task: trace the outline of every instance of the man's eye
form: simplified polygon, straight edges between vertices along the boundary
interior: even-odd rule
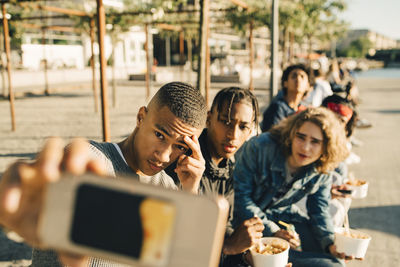
[[[156,131],[155,134],[158,139],[164,140],[164,136],[159,132]]]
[[[178,145],[177,147],[178,149],[179,150],[184,153],[189,149],[183,146]]]
[[[246,125],[241,125],[240,128],[242,130],[250,130],[250,127]]]

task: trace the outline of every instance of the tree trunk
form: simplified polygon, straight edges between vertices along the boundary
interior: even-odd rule
[[[253,35],[254,21],[250,21],[249,28],[249,55],[250,75],[249,86],[249,90],[254,90],[253,83],[253,76],[254,58]]]
[[[92,18],[90,22],[90,32],[91,50],[91,54],[90,63],[92,71],[92,85],[93,93],[95,108],[95,112],[98,113],[99,107],[98,94],[96,84],[96,72],[95,67],[94,52],[95,32],[94,30],[95,24],[94,18]]]
[[[190,37],[187,41],[188,60],[188,61],[190,64],[190,68],[188,70],[188,82],[191,83],[192,81],[191,77],[192,71],[193,62],[192,51],[192,40]]]
[[[282,57],[281,68],[283,69],[288,65],[289,59],[288,61],[289,55],[288,57],[289,51],[289,30],[286,26],[284,29],[284,38],[282,46]]]
[[[104,46],[105,26],[105,12],[102,0],[97,0],[97,13],[98,35],[99,50],[100,66],[100,85],[102,105],[102,112],[103,142],[110,142],[110,132],[108,110],[108,96],[106,72],[106,63]]]
[[[295,38],[294,33],[292,30],[290,33],[290,37],[289,54],[289,60],[290,64],[293,64],[294,62],[294,36]]]
[[[180,68],[179,66],[180,74],[180,80],[183,81],[183,76],[184,58],[184,33],[182,29],[179,34],[179,52]]]
[[[197,87],[204,95],[206,90],[206,66],[207,56],[206,54],[208,38],[207,33],[208,26],[209,0],[200,0],[200,16],[199,39],[198,59],[197,78]]]
[[[45,33],[45,29],[43,27],[42,32],[42,37],[43,55],[43,63],[44,77],[45,85],[44,83],[45,88],[44,93],[47,97],[48,96],[50,95],[49,91],[48,80],[48,75],[47,71],[48,67],[47,61],[46,50]]]
[[[146,101],[148,101],[150,97],[150,84],[151,66],[150,60],[149,45],[149,26],[147,23],[145,26],[145,43],[146,61],[146,73],[145,77],[146,83]]]
[[[14,103],[14,95],[12,86],[11,71],[10,49],[9,31],[8,24],[8,20],[6,16],[6,8],[4,3],[2,3],[3,28],[4,40],[4,45],[6,53],[7,68],[8,80],[8,86],[9,92],[8,90],[10,106],[11,121],[11,125],[12,131],[16,130],[15,114]]]
[[[112,59],[112,89],[113,105],[114,109],[116,107],[116,103],[117,99],[116,94],[117,94],[115,72],[115,48],[117,41],[113,38],[114,39],[112,45],[112,51],[111,55]]]

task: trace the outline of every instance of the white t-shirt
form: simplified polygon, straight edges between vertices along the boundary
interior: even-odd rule
[[[317,78],[315,82],[314,88],[312,92],[308,95],[304,101],[307,106],[317,107],[321,106],[323,99],[333,94],[330,84],[326,80],[320,79]]]

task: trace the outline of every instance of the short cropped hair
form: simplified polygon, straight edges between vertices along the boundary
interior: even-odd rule
[[[293,140],[298,129],[306,122],[310,122],[315,124],[321,129],[323,136],[323,151],[321,157],[314,163],[318,171],[325,173],[334,169],[342,161],[346,158],[349,152],[346,145],[346,138],[344,129],[333,112],[323,107],[319,107],[317,108],[309,108],[282,121],[270,130],[272,137],[282,146],[285,156],[289,157],[292,153],[291,149]]]
[[[303,64],[295,64],[287,67],[283,72],[281,80],[281,85],[284,95],[288,94],[287,93],[287,89],[284,85],[284,82],[288,81],[289,77],[289,75],[292,71],[296,69],[300,69],[304,71],[307,74],[309,82],[311,83],[310,69],[308,68]]]
[[[228,120],[230,120],[230,115],[233,103],[238,103],[244,101],[248,103],[252,106],[253,112],[253,121],[256,128],[258,125],[259,109],[258,102],[256,98],[253,93],[249,90],[238,87],[228,87],[223,89],[218,92],[214,98],[211,108],[211,112],[216,111],[219,113],[222,109],[225,102],[229,103],[228,104]]]
[[[168,108],[174,115],[185,123],[193,127],[200,129],[204,128],[206,123],[207,113],[207,108],[205,100],[200,91],[189,84],[180,82],[171,82],[164,85],[159,89],[150,102],[149,105],[156,104],[158,108],[163,108],[161,107],[167,106]]]

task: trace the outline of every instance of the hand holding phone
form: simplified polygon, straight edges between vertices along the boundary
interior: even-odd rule
[[[37,233],[38,218],[42,208],[42,202],[47,184],[57,181],[61,175],[61,169],[74,174],[81,174],[89,170],[98,174],[104,174],[103,166],[89,157],[87,142],[81,139],[75,139],[65,152],[64,149],[64,142],[59,138],[50,138],[46,142],[42,150],[38,155],[34,162],[18,162],[10,166],[5,172],[2,177],[0,185],[0,223],[7,228],[14,231],[24,238],[25,242],[33,246],[40,247],[41,243]]]
[[[188,265],[201,267],[208,266],[217,266],[222,245],[228,210],[228,205],[225,199],[210,199],[141,183],[128,178],[116,179],[102,179],[89,174],[77,177],[64,177],[57,182],[49,185],[45,199],[45,205],[39,221],[39,230],[40,238],[47,247],[58,250],[104,258],[137,266],[155,267],[160,266],[183,267]],[[207,214],[207,217],[199,217],[198,214]]]
[[[331,189],[331,192],[332,198],[343,198],[350,197],[352,192],[352,190],[349,190],[347,186],[345,185],[333,185]]]

